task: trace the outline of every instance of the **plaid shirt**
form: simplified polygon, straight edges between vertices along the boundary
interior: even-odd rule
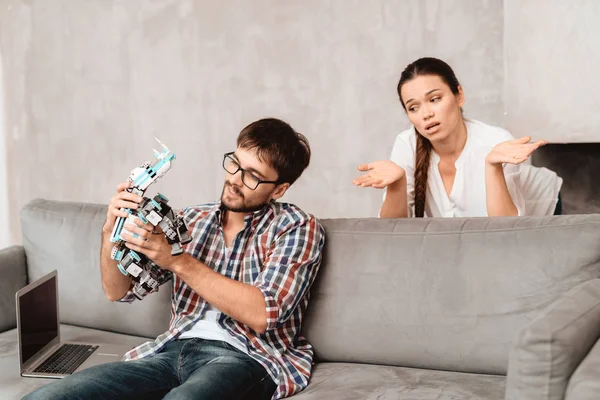
[[[263,293],[266,305],[267,319],[267,329],[264,334],[260,334],[222,313],[219,322],[222,328],[247,346],[248,354],[265,368],[278,387],[274,394],[275,399],[290,396],[306,387],[311,373],[313,353],[312,347],[300,333],[302,319],[309,301],[309,292],[319,268],[325,237],[323,228],[315,218],[291,204],[272,202],[259,211],[246,215],[244,229],[235,237],[228,260],[225,255],[225,244],[223,232],[221,202],[187,208],[181,211],[193,239],[185,248],[186,252],[216,271],[229,278],[255,286]],[[160,335],[153,341],[142,344],[125,355],[124,360],[138,359],[156,354],[169,342],[178,338],[181,333],[189,330],[203,315],[208,303],[181,279],[168,271],[163,272],[172,275],[173,285],[170,326],[168,331]],[[131,302],[136,298],[131,291],[120,301]]]

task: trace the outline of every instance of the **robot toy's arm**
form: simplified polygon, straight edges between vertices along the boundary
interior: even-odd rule
[[[182,244],[186,244],[191,242],[192,238],[189,233],[188,229],[183,218],[184,217],[178,216],[177,219],[177,229],[179,237],[179,239]]]
[[[159,225],[165,233],[168,241],[172,246],[171,255],[179,255],[183,253],[183,246],[192,240],[188,233],[187,227],[182,216],[176,215],[171,210],[163,219]]]
[[[131,186],[125,190],[143,197],[147,188],[170,170],[172,164],[175,159],[175,155],[159,140],[155,138],[162,148],[162,153],[153,149],[156,159],[153,163],[145,162],[139,167],[132,170],[128,178]],[[126,219],[122,217],[118,217],[110,237],[111,242],[116,243],[120,240],[123,240],[119,237]],[[122,209],[131,214],[132,211],[128,209]]]

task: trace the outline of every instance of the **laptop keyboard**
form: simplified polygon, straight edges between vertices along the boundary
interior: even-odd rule
[[[99,347],[97,346],[70,344],[63,344],[58,350],[53,353],[50,357],[34,370],[34,372],[39,373],[66,374],[71,374]]]

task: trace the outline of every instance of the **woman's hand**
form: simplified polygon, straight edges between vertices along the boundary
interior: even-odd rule
[[[527,160],[534,151],[547,143],[543,140],[541,140],[536,142],[530,143],[531,137],[527,136],[525,137],[514,140],[507,141],[497,144],[486,157],[486,162],[488,165],[495,166],[501,165],[504,163],[515,164],[519,164]]]
[[[366,173],[353,181],[354,185],[362,187],[371,187],[381,189],[386,187],[404,178],[405,178],[405,170],[390,160],[380,160],[382,161],[377,161],[367,164],[363,164],[358,167],[358,170]]]

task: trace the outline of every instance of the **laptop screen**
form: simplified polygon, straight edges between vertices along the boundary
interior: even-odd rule
[[[55,275],[37,287],[19,297],[21,337],[22,357],[22,364],[27,361],[45,346],[58,336],[57,297],[57,277]]]

